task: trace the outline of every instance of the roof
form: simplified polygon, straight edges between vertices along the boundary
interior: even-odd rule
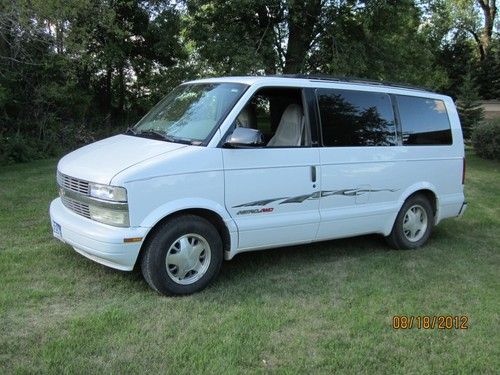
[[[394,88],[417,91],[436,94],[436,93],[426,88],[404,84],[372,80],[368,80],[360,78],[346,77],[339,77],[323,75],[307,75],[297,74],[295,75],[279,75],[257,76],[232,76],[208,78],[191,81],[189,83],[218,82],[222,82],[241,83],[251,85],[258,83],[277,84],[290,84],[290,83],[302,85],[313,82],[330,83],[335,83],[377,87]]]

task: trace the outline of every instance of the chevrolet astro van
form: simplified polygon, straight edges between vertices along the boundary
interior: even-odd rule
[[[231,260],[237,253],[374,233],[382,234],[395,249],[415,249],[426,243],[434,226],[445,218],[460,216],[466,208],[463,190],[465,168],[463,139],[457,111],[451,98],[421,89],[380,83],[309,76],[295,77],[213,77],[184,83],[172,91],[135,125],[122,134],[87,145],[63,157],[58,164],[57,175],[60,196],[50,204],[50,214],[54,236],[73,247],[80,254],[106,266],[125,271],[140,267],[147,283],[158,292],[169,295],[193,293],[206,287],[218,274],[223,260]]]

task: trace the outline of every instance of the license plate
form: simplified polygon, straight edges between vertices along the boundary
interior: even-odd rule
[[[54,221],[52,221],[53,235],[58,238],[62,238],[62,235],[61,228],[60,224],[59,224]]]

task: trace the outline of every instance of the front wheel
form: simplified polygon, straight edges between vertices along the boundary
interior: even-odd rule
[[[433,209],[428,199],[423,195],[417,194],[407,199],[398,214],[392,230],[390,234],[386,239],[390,246],[396,249],[414,249],[420,247],[426,243],[431,234],[434,221]]]
[[[173,295],[190,294],[203,289],[216,277],[220,270],[223,258],[222,241],[215,227],[206,219],[193,215],[187,215],[174,218],[165,222],[152,233],[152,237],[147,244],[141,262],[141,268],[144,278],[152,288],[165,295]]]

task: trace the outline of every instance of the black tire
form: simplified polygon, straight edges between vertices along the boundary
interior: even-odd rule
[[[172,219],[165,222],[155,229],[145,246],[143,255],[141,261],[141,270],[144,278],[151,288],[165,295],[182,295],[195,293],[203,289],[209,285],[219,273],[223,259],[223,248],[222,241],[218,232],[214,226],[207,220],[201,217],[194,215],[185,215],[172,218]],[[178,239],[189,234],[193,234],[208,242],[210,255],[207,261],[208,267],[200,278],[188,284],[180,284],[176,281],[172,271],[167,272],[167,254],[175,245],[180,243]],[[189,282],[189,278],[185,277],[184,282]]]
[[[395,249],[402,250],[409,250],[418,248],[424,245],[431,235],[435,219],[432,206],[428,198],[421,194],[415,194],[407,199],[400,210],[397,216],[390,235],[385,238],[388,244]],[[413,207],[416,206],[422,208],[427,216],[427,226],[422,235],[418,240],[414,241],[409,240],[405,234],[403,227],[406,213]]]

